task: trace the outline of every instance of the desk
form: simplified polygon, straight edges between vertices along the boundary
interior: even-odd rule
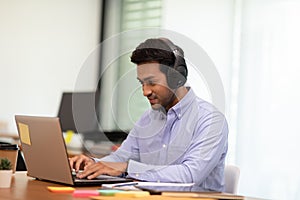
[[[11,188],[0,188],[0,199],[20,200],[33,200],[37,199],[50,200],[71,200],[75,199],[78,200],[91,199],[89,198],[76,198],[72,197],[72,194],[53,193],[47,190],[47,186],[61,186],[63,185],[53,183],[36,180],[27,176],[27,172],[16,172],[13,178]],[[152,195],[148,197],[138,198],[132,198],[136,200],[140,199],[145,200],[189,200],[198,199],[196,198],[188,198],[170,197],[166,197],[158,195]],[[100,187],[80,187],[80,189],[97,189]],[[257,199],[246,197],[245,200],[260,200]],[[126,200],[131,198],[123,198],[122,199]],[[116,198],[110,197],[108,197],[114,199]]]
[[[47,190],[47,186],[62,186],[62,185],[49,182],[40,181],[33,178],[27,177],[27,172],[16,172],[13,178],[11,188],[0,188],[0,199],[21,200],[36,200],[34,199],[53,200],[72,200],[73,198],[71,194],[62,194],[52,193]],[[95,189],[100,187],[94,187]],[[75,198],[73,199],[77,199],[79,198]]]

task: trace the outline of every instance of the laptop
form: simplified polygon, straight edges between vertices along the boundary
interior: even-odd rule
[[[68,155],[60,124],[59,117],[50,117],[28,116],[16,115],[15,118],[24,156],[27,168],[28,175],[37,179],[61,183],[76,186],[99,185],[110,183],[128,182],[133,180],[132,179],[103,175],[91,180],[87,179],[80,179],[75,176],[69,164]]]

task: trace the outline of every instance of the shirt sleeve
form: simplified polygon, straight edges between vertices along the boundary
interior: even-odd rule
[[[137,143],[136,138],[130,134],[129,134],[118,149],[114,152],[113,152],[109,155],[99,159],[95,158],[93,159],[97,162],[101,161],[112,162],[128,162],[129,159],[139,160],[139,157]]]
[[[201,119],[198,124],[195,135],[191,144],[187,150],[181,163],[160,166],[156,165],[148,165],[134,160],[130,160],[128,166],[128,175],[133,178],[141,180],[153,181],[168,182],[195,183],[199,185],[203,183],[210,173],[214,173],[214,168],[220,167],[224,167],[224,162],[219,166],[220,160],[224,160],[227,150],[227,136],[228,130],[227,123],[223,115],[217,112],[206,114],[205,118]],[[218,174],[214,175],[218,177]]]
[[[139,152],[138,139],[139,133],[134,127],[129,133],[127,137],[122,143],[120,147],[114,152],[111,153],[111,154],[100,159],[95,158],[93,159],[97,162],[101,161],[112,162],[127,162],[131,159],[136,160],[140,160]],[[140,125],[140,123],[145,121],[145,119],[148,119],[148,115],[149,111],[146,111],[136,124]]]

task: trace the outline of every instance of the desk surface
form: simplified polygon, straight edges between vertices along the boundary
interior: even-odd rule
[[[82,199],[80,200],[87,199],[91,198],[76,198],[72,196],[72,194],[53,193],[47,190],[47,186],[62,186],[62,185],[49,182],[40,181],[26,176],[26,172],[16,172],[13,178],[11,188],[0,188],[0,199],[21,200],[26,200],[39,199],[48,200],[52,199],[59,200],[68,200],[77,199],[75,200]],[[186,199],[184,200],[190,199],[192,200],[196,198],[187,198],[169,197],[165,197],[158,195],[152,195],[149,197],[143,198],[143,200],[151,199],[152,200],[156,200],[160,199],[167,200],[177,200]],[[97,189],[100,187],[81,187],[78,189]],[[245,200],[256,200],[253,198],[245,198]],[[121,199],[126,200],[130,198],[123,198]],[[134,199],[142,199],[140,198],[131,198]],[[109,198],[114,199],[113,196]]]
[[[0,188],[0,199],[23,200],[28,200],[39,199],[48,200],[52,199],[59,200],[66,199],[64,200],[69,200],[73,199],[72,195],[70,194],[62,194],[52,193],[47,190],[47,186],[63,186],[58,184],[47,182],[36,180],[27,176],[27,172],[16,172],[13,178],[11,188]]]

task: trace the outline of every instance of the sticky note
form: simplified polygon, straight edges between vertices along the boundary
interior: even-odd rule
[[[150,193],[147,191],[123,191],[125,192],[120,192],[115,194],[114,196],[117,197],[143,197],[150,196]]]
[[[109,196],[90,196],[89,198],[94,200],[119,200],[119,198],[117,199],[115,197]]]
[[[21,142],[25,143],[23,144],[31,145],[31,143],[29,129],[28,125],[22,123],[18,123],[20,134],[20,138]]]
[[[99,192],[96,190],[75,190],[73,193],[73,197],[86,197],[95,196],[99,195]]]
[[[98,192],[99,192],[101,196],[113,196],[117,193],[120,192],[124,192],[121,190],[117,190],[111,189],[113,190],[107,189],[108,190],[105,189],[103,190],[98,190]]]
[[[66,144],[69,144],[71,141],[73,137],[74,133],[74,131],[70,130],[69,129],[66,133],[65,140]]]
[[[72,193],[75,189],[76,188],[68,187],[60,187],[48,186],[47,189],[52,192],[57,193]]]

